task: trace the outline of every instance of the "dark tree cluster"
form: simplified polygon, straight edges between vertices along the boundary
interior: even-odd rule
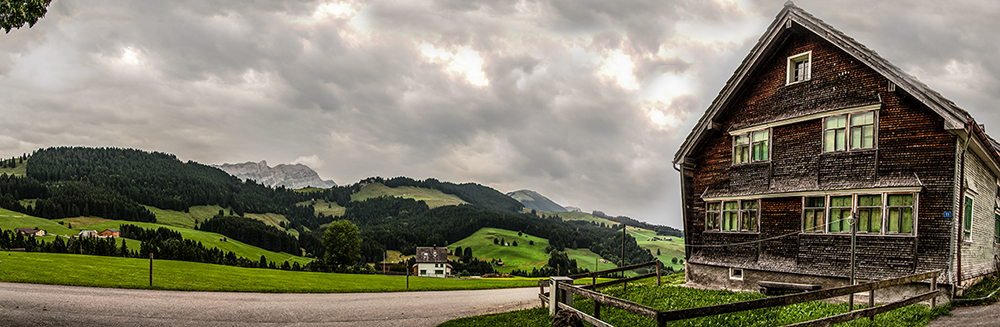
[[[10,159],[6,159],[0,160],[0,168],[15,168],[19,165],[24,163],[23,162],[27,159],[27,154],[25,154],[19,157],[11,157]]]
[[[593,216],[610,220],[616,222],[645,229],[653,230],[659,235],[679,237],[684,237],[683,231],[667,226],[654,225],[639,221],[626,216],[622,216],[612,217],[601,211],[595,211],[591,212]]]
[[[231,216],[216,216],[203,222],[195,227],[198,230],[218,233],[239,241],[268,250],[278,252],[283,252],[296,255],[301,255],[299,241],[293,236],[282,230],[255,219]]]

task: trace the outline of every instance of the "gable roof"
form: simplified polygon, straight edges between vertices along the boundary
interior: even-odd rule
[[[416,253],[415,257],[416,259],[416,263],[447,263],[448,251],[447,247],[416,247]]]
[[[728,104],[734,95],[738,93],[744,85],[749,75],[753,72],[780,47],[781,41],[791,33],[793,24],[814,34],[833,45],[886,78],[900,89],[928,107],[944,119],[944,128],[948,130],[961,130],[966,128],[966,123],[972,120],[971,115],[940,94],[880,56],[874,51],[797,6],[791,1],[787,1],[774,20],[711,104],[682,144],[674,158],[674,164],[682,163],[704,134],[713,128],[715,118]]]

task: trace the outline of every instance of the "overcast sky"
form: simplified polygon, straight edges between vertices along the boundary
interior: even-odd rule
[[[679,145],[783,5],[784,0],[519,1],[419,0],[381,1],[150,1],[54,0],[47,15],[33,27],[0,34],[0,156],[10,157],[45,147],[68,145],[135,148],[176,154],[180,159],[212,164],[267,160],[269,164],[302,163],[342,185],[372,176],[425,178],[485,184],[504,192],[530,188],[561,204],[682,228],[678,175],[670,163]],[[807,1],[795,4],[848,34],[963,107],[996,136],[1000,128],[1000,1]]]

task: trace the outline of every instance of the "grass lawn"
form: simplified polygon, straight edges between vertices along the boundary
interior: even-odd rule
[[[228,291],[251,292],[306,293],[383,292],[406,291],[406,276],[360,275],[286,271],[269,269],[243,268],[219,265],[167,260],[154,260],[153,289],[195,291]],[[149,259],[141,259],[62,254],[7,252],[0,252],[0,281],[47,284],[144,289],[149,288]],[[486,289],[522,287],[537,287],[537,280],[495,280],[453,279],[410,277],[410,291]]]
[[[515,269],[525,270],[529,271],[533,268],[540,268],[547,264],[549,257],[545,252],[545,248],[549,245],[548,240],[526,234],[518,236],[518,232],[493,228],[483,228],[472,235],[448,246],[449,250],[453,251],[460,246],[464,248],[472,247],[473,256],[482,260],[499,259],[506,264],[502,267],[494,267],[498,272],[507,273]],[[570,258],[576,260],[579,267],[593,270],[595,260],[600,257],[587,249],[567,249],[566,251]],[[502,246],[493,243],[493,238],[506,240],[511,246]],[[615,268],[616,265],[609,263],[599,263],[600,270]],[[516,239],[518,246],[512,245]],[[530,241],[534,241],[534,245],[530,245]]]
[[[608,226],[615,226],[619,225],[619,223],[607,219],[594,216],[589,213],[575,211],[573,212],[537,212],[537,214],[542,215],[552,216],[554,215],[559,217],[564,220],[581,220],[590,222],[594,222],[603,223]]]
[[[50,220],[31,216],[24,214],[0,208],[0,229],[11,230],[18,228],[39,228],[45,230],[48,234],[67,235],[76,235],[78,231],[70,229],[54,220]]]
[[[351,195],[352,201],[362,201],[366,199],[382,196],[390,196],[414,199],[415,200],[423,200],[430,208],[434,208],[443,206],[463,204],[467,203],[454,195],[444,193],[438,190],[429,189],[405,186],[394,188],[388,187],[381,183],[373,183],[364,187],[358,192]]]
[[[676,274],[668,277],[664,286],[656,286],[654,280],[648,279],[635,283],[630,283],[626,293],[620,285],[601,289],[600,292],[665,311],[745,301],[766,297],[758,293],[744,293],[721,290],[702,290],[682,287],[674,284],[683,283],[683,274]],[[753,310],[692,319],[668,322],[666,326],[781,326],[830,316],[848,312],[848,305],[844,303],[834,304],[816,301],[780,307]],[[504,313],[471,317],[453,320],[439,326],[540,326],[552,323],[546,308],[537,308]],[[840,326],[924,326],[935,317],[947,312],[947,306],[932,310],[922,305],[914,305],[875,316],[874,323],[865,318],[837,325]],[[656,326],[654,320],[605,306],[602,309],[602,320],[614,326]],[[573,306],[588,314],[593,314],[593,301],[577,297]]]
[[[237,255],[253,260],[258,260],[262,254],[269,260],[280,264],[284,261],[297,262],[301,264],[305,264],[311,261],[312,259],[281,252],[272,252],[231,239],[225,242],[219,241],[226,236],[220,234],[201,231],[185,228],[148,223],[124,221],[106,220],[106,221],[94,224],[78,226],[74,222],[74,228],[81,230],[85,229],[102,230],[108,228],[118,229],[121,224],[130,224],[145,228],[154,228],[165,227],[180,232],[183,238],[202,243],[205,247],[209,248],[216,247],[223,251],[232,251]]]

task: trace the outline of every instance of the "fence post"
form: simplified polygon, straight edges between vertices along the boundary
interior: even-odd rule
[[[661,286],[661,265],[662,263],[658,260],[656,260],[656,268],[657,282],[657,286]]]
[[[937,278],[933,278],[931,282],[930,289],[930,291],[936,291],[937,289]],[[937,296],[935,296],[935,297],[931,299],[931,308],[937,307],[936,306],[936,302]]]
[[[152,287],[153,285],[153,253],[150,253],[149,272],[149,286]]]
[[[544,287],[541,283],[542,280],[539,280],[539,287],[540,295],[544,295]],[[543,307],[547,304],[542,300],[540,298],[541,306]]]
[[[875,290],[873,289],[869,291],[869,295],[868,308],[871,308],[875,306],[874,303],[875,303],[874,299],[875,295]],[[874,315],[869,316],[869,318],[870,321],[874,321]]]
[[[549,312],[550,316],[555,316],[558,306],[557,304],[559,295],[558,286],[559,281],[553,277],[550,277],[550,281],[549,285],[550,289],[549,304]]]
[[[601,319],[600,308],[601,310],[601,303],[598,301],[593,301],[594,305],[594,318],[595,318],[599,320]]]

